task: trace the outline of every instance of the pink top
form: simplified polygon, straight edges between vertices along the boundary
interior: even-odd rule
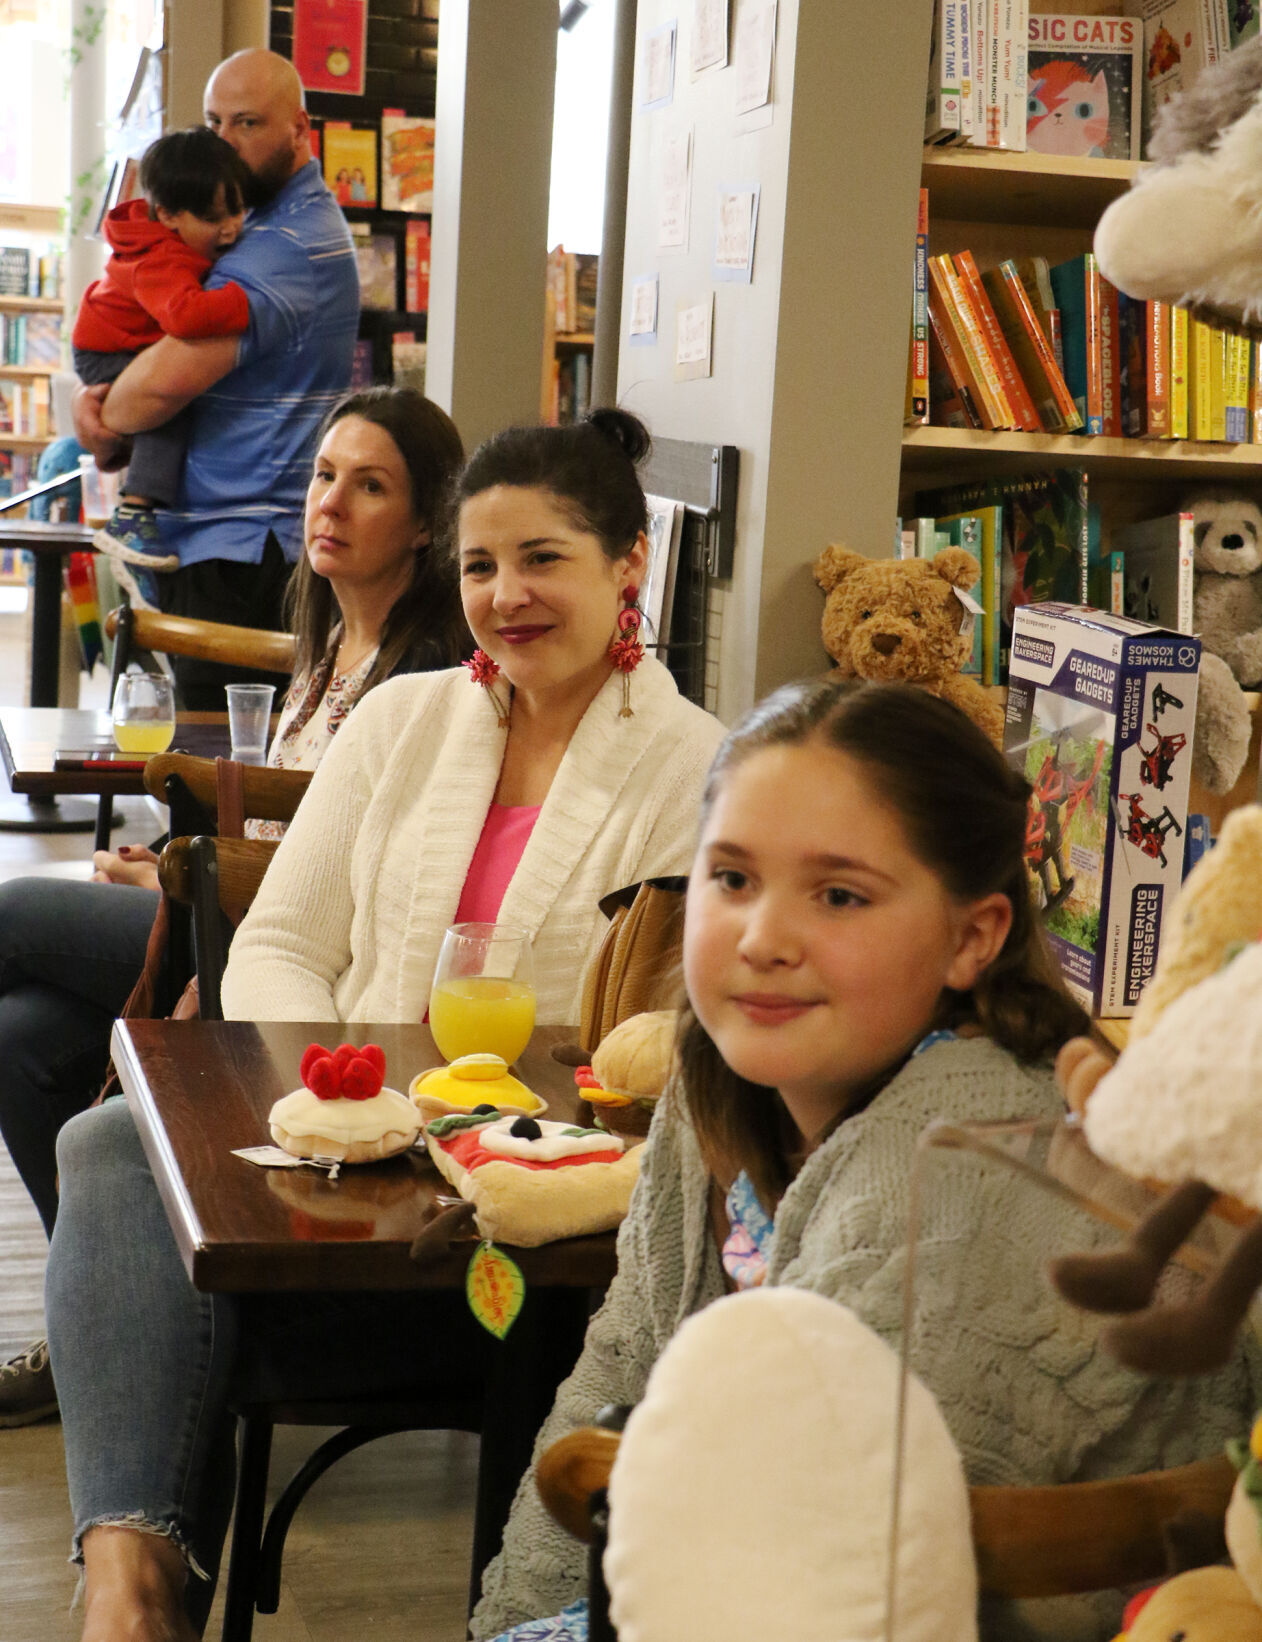
[[[540,806],[508,806],[492,803],[470,863],[454,922],[495,922],[506,890],[520,860],[540,811]]]

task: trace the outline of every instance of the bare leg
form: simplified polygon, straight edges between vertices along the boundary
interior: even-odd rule
[[[1217,1194],[1212,1187],[1191,1180],[1168,1192],[1134,1229],[1129,1240],[1117,1248],[1096,1253],[1069,1255],[1052,1261],[1050,1269],[1054,1286],[1065,1299],[1085,1310],[1108,1313],[1137,1311],[1148,1305],[1166,1263],[1208,1209]]]
[[[169,1538],[124,1527],[100,1526],[87,1531],[83,1540],[85,1579],[85,1620],[82,1642],[197,1642],[197,1634],[184,1611],[182,1599],[188,1571],[181,1552]]]

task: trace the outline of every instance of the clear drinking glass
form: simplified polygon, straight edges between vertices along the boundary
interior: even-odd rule
[[[525,1050],[533,1030],[536,1004],[529,939],[526,930],[506,924],[474,922],[450,926],[445,933],[431,989],[428,1021],[438,1050],[448,1061],[472,1053],[494,1053],[510,1064]]]
[[[112,706],[113,737],[120,751],[142,755],[155,754],[166,750],[174,737],[176,718],[172,681],[162,673],[126,672],[118,679]]]
[[[237,684],[225,686],[229,723],[231,757],[239,762],[262,766],[266,761],[266,751],[271,709],[275,687],[267,684]]]

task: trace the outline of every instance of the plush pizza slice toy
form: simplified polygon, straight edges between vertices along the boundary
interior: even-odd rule
[[[425,1127],[426,1144],[434,1163],[458,1193],[474,1206],[479,1233],[493,1242],[530,1247],[562,1238],[614,1229],[624,1217],[638,1170],[638,1148],[628,1151],[620,1138],[598,1130],[520,1116],[503,1115],[494,1108],[438,1118]]]

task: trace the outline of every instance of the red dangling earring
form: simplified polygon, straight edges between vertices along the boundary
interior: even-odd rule
[[[509,723],[508,708],[497,691],[496,683],[501,673],[500,667],[486,652],[479,648],[463,664],[469,671],[472,681],[484,689],[495,708],[499,727],[508,728]]]
[[[636,604],[639,589],[635,584],[629,584],[620,595],[624,606],[617,617],[618,635],[610,644],[608,654],[614,669],[622,674],[623,703],[619,716],[634,716],[630,703],[630,675],[644,658],[645,651],[639,637],[642,615]]]

